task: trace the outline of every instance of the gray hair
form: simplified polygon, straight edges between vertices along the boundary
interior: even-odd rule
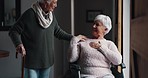
[[[43,3],[45,1],[49,1],[50,2],[52,0],[36,0],[39,2]]]
[[[112,25],[111,20],[109,16],[103,15],[98,15],[96,16],[94,21],[98,21],[97,20],[103,23],[104,26],[108,29],[105,34],[109,33],[110,29],[111,31]]]

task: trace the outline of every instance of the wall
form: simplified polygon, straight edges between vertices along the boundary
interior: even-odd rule
[[[75,0],[75,32],[76,36],[78,34],[83,34],[87,36],[91,37],[91,31],[93,22],[87,22],[86,19],[87,15],[86,14],[87,10],[102,10],[103,12],[103,14],[109,15],[111,18],[113,22],[113,27],[109,34],[107,35],[107,39],[110,39],[114,41],[114,33],[113,35],[115,24],[115,19],[114,21],[115,17],[114,15],[115,9],[115,3],[114,5],[115,0],[92,0],[94,1],[88,0]]]
[[[0,78],[20,78],[21,74],[21,60],[20,56],[17,60],[15,57],[15,48],[13,44],[8,35],[8,31],[0,31],[0,50],[6,50],[10,52],[10,53],[9,57],[4,58],[0,58]],[[21,11],[22,13],[30,6],[33,1],[33,0],[32,1],[28,0],[22,0],[21,5],[22,3],[21,8],[22,6]],[[9,1],[8,3],[10,3]]]
[[[148,36],[146,36],[148,33],[147,28],[148,30],[148,21],[147,23],[148,19],[148,14],[143,16],[142,16],[131,20],[131,34],[130,39],[131,37],[130,41],[131,39],[130,43],[131,41],[131,57],[130,61],[131,65],[131,74],[132,78],[143,78],[147,77],[147,73],[148,69],[147,67],[144,67],[148,65],[148,54],[147,50],[148,50],[147,46],[148,40],[147,41],[148,37]]]
[[[55,38],[55,56],[54,71],[54,78],[61,78],[67,68],[67,64],[66,55],[69,43],[68,41],[59,40]],[[70,2],[72,0],[58,0],[58,6],[55,10],[55,14],[58,22],[61,28],[65,31],[69,33],[71,32],[71,15],[70,17],[71,12],[69,11],[71,11]]]
[[[12,42],[9,37],[8,34],[8,32],[6,31],[0,31],[0,50],[5,50],[10,52],[9,57],[1,58],[0,59],[0,78],[20,78],[21,72],[21,61],[20,56],[17,60],[15,57],[15,49]],[[14,0],[10,2],[10,0],[5,0],[5,3],[7,7],[5,7],[5,8],[9,9],[4,11],[7,12],[7,13],[11,11],[11,8],[14,8],[15,3],[14,4]],[[14,5],[12,5],[13,3]],[[9,2],[6,2],[7,1]],[[9,5],[11,6],[8,6]]]
[[[19,57],[19,59],[15,59],[15,50],[13,45],[8,35],[8,32],[6,32],[0,31],[0,50],[6,50],[10,52],[10,53],[9,57],[1,58],[0,59],[0,78],[19,78],[19,77],[21,73],[21,61]]]
[[[38,0],[21,0],[21,14],[26,10],[31,7],[32,3],[33,3]]]
[[[148,68],[146,67],[148,64],[148,54],[147,50],[148,50],[147,46],[148,40],[147,41],[148,37],[148,36],[146,36],[148,33],[148,21],[147,23],[148,19],[148,8],[147,10],[148,5],[148,1],[146,0],[135,0],[135,4],[133,1],[132,4],[136,6],[132,7],[131,12],[132,10],[132,15],[133,19],[132,17],[130,24],[131,22],[131,27],[130,25],[131,30],[131,34],[130,39],[131,37],[130,41],[131,43],[130,47],[131,45],[131,50],[130,54],[131,54],[130,60],[131,66],[130,70],[131,74],[131,78],[146,78],[147,76]]]

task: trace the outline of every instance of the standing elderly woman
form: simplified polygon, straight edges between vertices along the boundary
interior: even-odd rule
[[[10,30],[9,32],[9,36],[10,36],[16,48],[17,53],[21,53],[23,57],[24,55],[25,57],[25,78],[49,78],[49,74],[51,70],[51,66],[53,65],[54,61],[54,36],[57,38],[66,40],[70,41],[73,36],[63,31],[59,26],[55,16],[53,13],[54,10],[57,6],[57,0],[38,0],[37,2],[33,3],[31,8],[30,8],[26,11],[23,14]]]
[[[112,28],[111,21],[110,17],[105,15],[97,15],[95,19],[92,28],[93,28],[92,32],[93,38],[85,40],[86,41],[80,41],[80,38],[78,37],[73,37],[70,43],[70,49],[68,57],[68,61],[71,62],[76,62],[76,60],[79,66],[80,64],[81,70],[81,77],[84,78],[114,78],[110,69],[111,63],[115,65],[121,64],[122,58],[122,57],[118,50],[116,46],[112,41],[108,40],[107,41],[104,37],[111,29]]]

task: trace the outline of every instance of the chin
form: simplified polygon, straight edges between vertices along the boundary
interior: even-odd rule
[[[97,32],[92,32],[93,37],[94,36],[97,35]]]
[[[98,35],[93,33],[92,36],[93,34],[93,38],[97,38],[98,36]]]
[[[53,12],[53,10],[49,10],[49,12]]]
[[[49,11],[53,12],[55,10],[52,8],[50,8]]]

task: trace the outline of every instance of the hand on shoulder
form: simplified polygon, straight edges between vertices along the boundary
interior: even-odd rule
[[[79,36],[75,36],[81,41],[84,41],[89,38],[85,37],[87,36],[82,35],[77,35]]]

